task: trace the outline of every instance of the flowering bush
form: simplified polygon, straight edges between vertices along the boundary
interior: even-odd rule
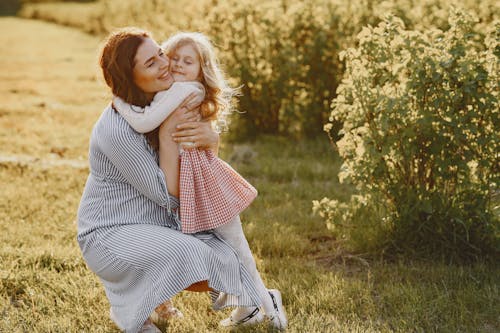
[[[387,13],[393,13],[399,16],[410,29],[449,29],[447,9],[454,4],[455,0],[360,0],[356,1],[334,0],[208,0],[190,1],[186,0],[170,1],[101,0],[88,3],[34,3],[42,0],[23,0],[24,5],[20,15],[27,17],[43,19],[77,27],[93,34],[105,34],[117,27],[129,25],[136,25],[153,31],[157,39],[162,40],[178,30],[193,30],[205,33],[216,42],[223,65],[235,86],[243,86],[239,109],[245,113],[233,124],[235,136],[243,139],[265,134],[276,134],[297,137],[322,135],[321,128],[328,118],[330,101],[335,97],[335,92],[344,72],[344,62],[337,57],[340,51],[356,45],[356,36],[363,26],[378,24]],[[498,0],[461,0],[459,4],[482,19],[472,25],[482,39],[488,25],[494,20],[499,18],[500,6]],[[333,125],[336,133],[342,124],[336,121]]]
[[[392,15],[376,27],[366,26],[358,35],[359,46],[345,51],[340,55],[346,60],[346,72],[333,101],[330,122],[324,129],[330,130],[333,122],[343,123],[337,145],[343,164],[338,175],[340,180],[353,182],[363,199],[353,197],[350,203],[344,204],[326,199],[314,202],[314,210],[325,217],[329,226],[356,225],[359,221],[352,217],[378,206],[377,213],[366,215],[372,226],[376,226],[386,234],[382,241],[382,247],[405,252],[414,251],[432,254],[446,254],[458,259],[468,259],[480,256],[492,250],[498,233],[498,218],[492,214],[491,195],[498,190],[499,172],[500,119],[499,114],[500,24],[496,22],[487,38],[479,38],[472,30],[474,20],[463,12],[455,11],[450,15],[448,31],[429,29],[425,33],[405,30],[403,22]]]

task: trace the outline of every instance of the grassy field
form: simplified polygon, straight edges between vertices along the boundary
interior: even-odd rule
[[[119,332],[108,317],[108,306],[104,291],[95,275],[86,268],[76,242],[76,210],[88,171],[85,165],[90,129],[110,97],[100,78],[96,63],[99,40],[75,30],[48,23],[12,18],[0,18],[0,83],[0,189],[0,332]],[[255,142],[235,145],[224,143],[221,154],[259,189],[260,196],[243,215],[244,227],[266,285],[282,290],[290,321],[288,332],[500,332],[500,267],[479,263],[472,266],[453,266],[437,263],[403,260],[388,262],[349,252],[345,244],[327,231],[322,220],[311,213],[311,201],[327,196],[344,200],[351,190],[339,185],[335,176],[340,163],[326,140],[299,143],[268,137]],[[175,297],[174,302],[185,313],[185,319],[164,327],[166,332],[224,332],[216,324],[229,313],[211,311],[208,295],[184,292]],[[264,326],[243,331],[252,332],[268,332]]]

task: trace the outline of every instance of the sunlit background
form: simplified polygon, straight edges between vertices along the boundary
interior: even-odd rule
[[[423,0],[351,1],[337,0],[291,1],[243,0],[167,0],[29,1],[0,0],[0,332],[119,332],[109,318],[109,306],[99,279],[86,267],[76,241],[76,212],[87,174],[88,139],[93,125],[111,98],[97,65],[100,43],[108,33],[121,26],[136,26],[150,30],[160,43],[179,30],[204,32],[214,42],[221,64],[232,85],[243,91],[226,132],[221,135],[221,156],[256,187],[260,195],[242,215],[245,232],[266,285],[282,291],[290,322],[288,332],[500,332],[499,163],[500,2],[493,0]],[[224,332],[216,325],[229,311],[212,312],[207,294],[183,292],[173,299],[186,318],[162,325],[163,332]],[[268,332],[264,324],[243,332]]]

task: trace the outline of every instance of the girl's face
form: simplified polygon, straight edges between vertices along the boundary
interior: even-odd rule
[[[186,44],[179,47],[175,50],[171,56],[170,65],[170,70],[176,82],[197,81],[201,81],[201,75],[200,60],[196,51],[192,44]]]
[[[174,81],[169,69],[169,60],[157,43],[152,38],[145,38],[143,42],[138,49],[134,59],[135,62],[133,70],[134,83],[143,91],[147,94],[153,94],[159,91],[169,89]]]

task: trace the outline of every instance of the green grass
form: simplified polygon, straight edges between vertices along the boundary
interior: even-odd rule
[[[0,156],[33,156],[31,161],[0,161],[0,332],[119,332],[108,317],[108,303],[99,281],[86,267],[76,243],[76,211],[87,174],[87,169],[56,164],[68,160],[85,161],[90,130],[107,101],[107,89],[101,84],[95,64],[99,41],[78,31],[46,23],[10,18],[0,18],[0,29],[10,33],[0,35],[0,45],[4,45],[0,54],[0,95],[3,102],[0,108]],[[259,198],[243,213],[244,227],[260,271],[267,285],[281,290],[290,321],[289,332],[499,332],[500,328],[500,266],[480,263],[469,266],[451,266],[440,263],[404,260],[389,262],[351,253],[343,240],[333,237],[319,217],[312,215],[311,201],[326,196],[339,199],[346,199],[352,190],[335,180],[340,162],[325,139],[312,142],[292,142],[281,138],[264,137],[253,143],[235,144],[224,142],[221,154],[259,189]],[[207,294],[182,292],[173,301],[184,312],[185,320],[172,322],[164,331],[170,332],[225,332],[216,325],[229,311],[213,312]],[[263,325],[241,332],[268,332]]]

